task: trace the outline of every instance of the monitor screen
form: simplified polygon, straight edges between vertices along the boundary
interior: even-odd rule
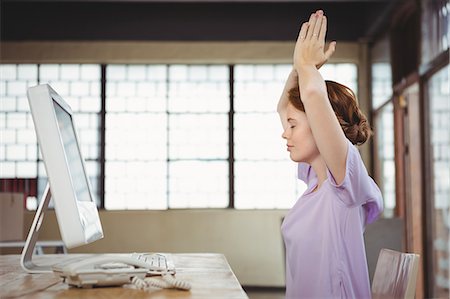
[[[64,110],[57,102],[53,100],[54,107],[58,125],[66,155],[67,163],[72,181],[75,194],[78,201],[91,201],[90,193],[86,175],[83,168],[82,159],[75,134],[71,115]]]

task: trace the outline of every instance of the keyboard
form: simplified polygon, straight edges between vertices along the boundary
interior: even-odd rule
[[[165,273],[175,274],[175,267],[170,255],[157,253],[133,253],[131,256],[148,264],[150,267],[148,274],[159,275]]]

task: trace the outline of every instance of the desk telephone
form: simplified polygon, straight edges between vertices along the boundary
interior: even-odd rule
[[[175,273],[175,269],[171,260],[170,256],[159,254],[135,254],[106,254],[96,255],[80,258],[70,259],[62,263],[53,266],[53,272],[64,280],[68,285],[84,288],[90,288],[96,286],[111,286],[131,284],[136,288],[141,289],[146,289],[151,287],[166,288],[175,288],[185,290],[189,290],[191,286],[187,282],[178,280],[173,277]],[[160,275],[162,279],[154,278]]]

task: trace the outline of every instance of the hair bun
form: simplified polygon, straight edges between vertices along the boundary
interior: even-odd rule
[[[346,136],[352,143],[356,145],[360,145],[366,142],[370,137],[372,133],[372,132],[367,121],[367,120],[364,115],[359,115],[359,122],[348,126],[348,127],[344,128],[344,132]]]

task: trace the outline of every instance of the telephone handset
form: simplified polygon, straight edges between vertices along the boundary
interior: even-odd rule
[[[72,260],[53,266],[53,271],[65,281],[68,285],[84,288],[90,288],[96,286],[109,286],[131,284],[140,289],[144,289],[151,286],[161,288],[176,288],[186,290],[190,290],[190,284],[176,279],[172,276],[170,272],[160,272],[165,269],[156,267],[142,260],[136,258],[128,254],[102,254],[87,257],[87,258]],[[162,280],[153,278],[145,278],[148,273],[154,273],[155,271],[162,275]]]

